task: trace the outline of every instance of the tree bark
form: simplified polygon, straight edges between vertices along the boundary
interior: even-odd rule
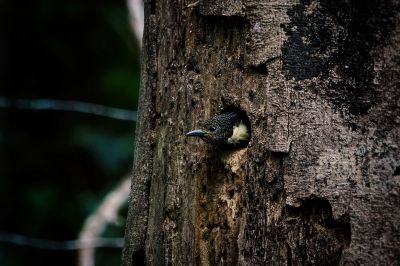
[[[197,3],[186,1],[151,0],[145,2],[145,22],[139,116],[131,196],[126,233],[126,246],[123,253],[123,265],[277,265],[398,265],[400,256],[400,129],[400,22],[400,1],[326,1],[292,0],[282,1],[227,0],[221,1],[201,0]],[[252,137],[248,147],[234,151],[221,151],[198,140],[185,138],[185,133],[200,125],[202,121],[232,107],[245,111],[251,123]]]

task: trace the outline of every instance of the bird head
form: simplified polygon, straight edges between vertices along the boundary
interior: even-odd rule
[[[193,137],[198,137],[206,142],[214,145],[225,146],[240,146],[248,142],[250,138],[250,130],[248,125],[243,118],[243,116],[238,113],[234,112],[227,112],[213,117],[204,122],[203,126],[201,128],[193,130],[187,133],[186,136]]]

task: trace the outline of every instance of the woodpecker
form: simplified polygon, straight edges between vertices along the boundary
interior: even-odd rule
[[[250,139],[250,129],[248,120],[243,115],[236,112],[226,112],[219,115],[213,117],[204,122],[202,128],[191,131],[186,134],[186,136],[191,137],[199,137],[204,141],[213,145],[218,146],[234,148],[246,146]]]

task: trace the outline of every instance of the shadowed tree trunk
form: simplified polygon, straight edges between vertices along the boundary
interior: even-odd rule
[[[145,23],[139,120],[130,205],[126,231],[126,245],[123,255],[123,265],[215,265],[394,265],[399,263],[400,253],[400,129],[400,28],[399,1],[306,1],[199,0],[200,2],[154,0],[145,2]],[[185,137],[186,132],[197,127],[206,119],[232,107],[245,111],[251,123],[252,137],[248,147],[234,151],[221,151],[199,140]]]

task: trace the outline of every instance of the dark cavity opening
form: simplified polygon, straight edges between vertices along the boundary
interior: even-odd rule
[[[298,253],[298,257],[303,259],[303,263],[312,259],[316,265],[339,265],[341,260],[344,249],[350,245],[351,237],[351,227],[349,214],[345,214],[341,217],[337,219],[333,217],[331,204],[328,200],[313,196],[302,202],[302,206],[296,207],[286,205],[284,214],[286,225],[282,229],[284,234],[292,234],[297,235],[299,239],[303,238],[303,241],[292,243],[292,247],[294,254]],[[305,235],[301,232],[307,232]],[[316,250],[315,247],[321,247]]]
[[[154,15],[156,12],[156,0],[151,0],[150,3],[150,13]]]
[[[397,166],[395,170],[393,175],[395,176],[400,175],[400,166]]]
[[[132,261],[134,264],[135,265],[145,265],[145,253],[144,249],[139,249],[141,250],[134,251],[132,254]]]
[[[304,220],[308,224],[317,224],[328,231],[334,232],[333,235],[337,240],[345,246],[347,246],[350,244],[351,236],[351,232],[350,219],[348,215],[344,215],[338,219],[334,219],[332,212],[332,208],[330,202],[325,199],[317,197],[311,197],[303,202],[300,207],[295,207],[286,205],[285,209],[285,213],[287,217],[299,217]]]

